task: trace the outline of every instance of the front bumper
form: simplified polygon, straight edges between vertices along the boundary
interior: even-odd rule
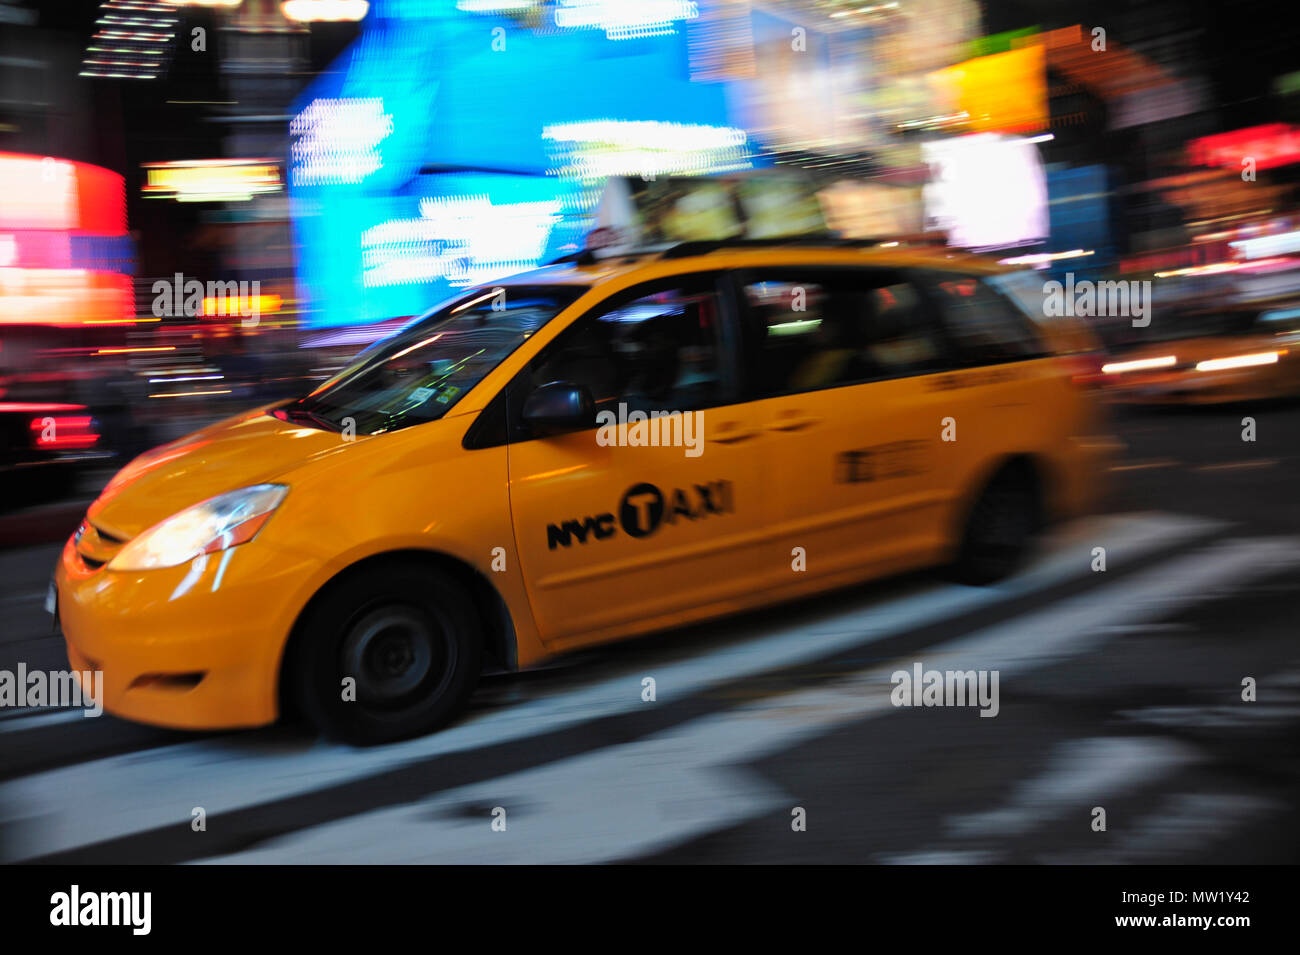
[[[70,539],[63,549],[54,577],[59,621],[72,669],[103,671],[104,710],[126,719],[174,728],[221,729],[267,725],[278,717],[278,678],[280,657],[296,611],[282,595],[293,593],[292,580],[309,572],[305,564],[276,558],[254,543],[198,559],[180,567],[142,572],[118,572],[86,564]]]

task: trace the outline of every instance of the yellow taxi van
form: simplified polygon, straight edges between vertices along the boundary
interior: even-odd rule
[[[1247,303],[1191,306],[1158,314],[1147,329],[1127,333],[1125,339],[1112,344],[1110,357],[1101,365],[1099,379],[1113,402],[1134,405],[1209,405],[1283,399],[1300,395],[1300,307],[1292,301],[1267,305]]]
[[[587,255],[465,292],[364,351],[335,377],[299,399],[250,411],[142,455],[112,479],[61,553],[51,595],[73,668],[103,671],[104,707],[125,718],[173,727],[226,728],[270,724],[285,710],[300,712],[331,737],[368,744],[429,732],[461,710],[484,667],[527,668],[557,654],[931,565],[949,565],[960,580],[980,585],[1012,573],[1043,523],[1084,511],[1096,497],[1105,449],[1094,391],[1077,386],[1070,363],[997,287],[998,265],[936,249],[863,247],[831,243],[695,242],[652,254],[598,261]]]

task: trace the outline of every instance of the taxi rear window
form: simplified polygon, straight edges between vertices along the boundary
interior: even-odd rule
[[[965,365],[985,365],[1043,357],[1050,354],[1030,322],[1006,297],[977,277],[954,273],[934,273],[927,276],[927,281],[939,305],[941,316],[959,363]]]
[[[913,282],[901,271],[889,269],[820,269],[778,267],[752,270],[741,279],[743,302],[759,333],[757,389],[764,395],[791,394],[942,371],[948,367],[943,340],[930,307]]]

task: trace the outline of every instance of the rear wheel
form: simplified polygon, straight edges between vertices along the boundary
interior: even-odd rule
[[[978,585],[993,583],[1010,575],[1018,569],[1026,557],[1039,522],[1038,493],[1032,474],[1027,467],[1011,466],[998,472],[976,498],[967,517],[957,557],[953,567],[953,576],[961,582]]]
[[[380,743],[425,734],[443,725],[462,708],[476,685],[482,666],[483,631],[472,603],[454,579],[431,568],[383,564],[367,567],[334,583],[309,609],[298,627],[285,664],[287,686],[298,709],[326,736],[358,744]]]

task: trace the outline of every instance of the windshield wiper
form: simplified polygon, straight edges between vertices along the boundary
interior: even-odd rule
[[[316,413],[302,409],[289,407],[272,410],[271,415],[279,419],[290,423],[309,424],[314,425],[321,430],[341,433],[342,428],[328,419]]]

